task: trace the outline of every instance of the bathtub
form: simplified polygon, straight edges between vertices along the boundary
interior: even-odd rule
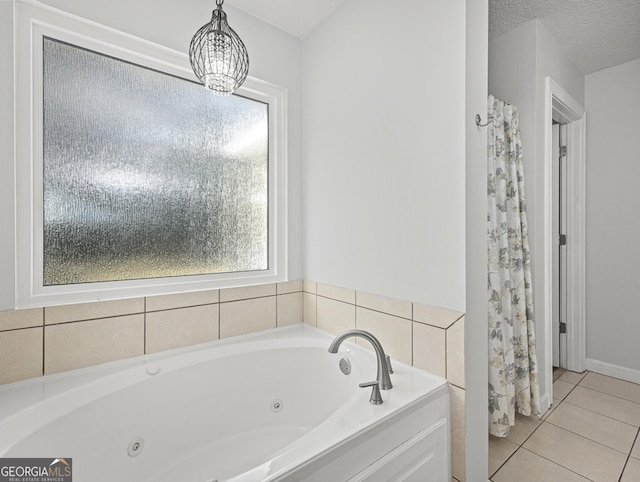
[[[182,482],[306,480],[310,481],[387,480],[449,481],[449,405],[447,385],[444,379],[393,361],[392,390],[382,391],[383,405],[369,404],[370,388],[359,388],[358,384],[376,379],[375,352],[349,342],[343,343],[338,354],[330,354],[327,350],[333,336],[301,324],[257,333],[0,386],[0,458],[34,457],[71,458],[74,482],[127,481]],[[344,374],[339,365],[344,357],[350,362],[350,373]]]

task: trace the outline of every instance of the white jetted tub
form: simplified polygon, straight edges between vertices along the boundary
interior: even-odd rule
[[[397,362],[393,362],[392,389],[381,391],[384,403],[375,406],[369,402],[371,389],[357,386],[376,379],[375,352],[345,341],[336,355],[327,351],[333,336],[301,324],[20,382],[0,387],[0,458],[36,457],[72,458],[74,482],[126,481],[181,482],[303,480],[316,481],[381,480],[449,481],[449,400],[446,380]],[[346,376],[338,366],[342,358],[348,358],[352,371]]]

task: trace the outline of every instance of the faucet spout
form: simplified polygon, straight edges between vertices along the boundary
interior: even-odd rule
[[[373,345],[377,358],[377,380],[379,384],[379,388],[383,390],[390,390],[393,386],[389,374],[389,369],[386,356],[383,347],[376,337],[367,331],[356,329],[352,329],[337,335],[330,345],[328,351],[331,353],[337,353],[340,345],[346,339],[353,336],[361,337],[367,340]]]

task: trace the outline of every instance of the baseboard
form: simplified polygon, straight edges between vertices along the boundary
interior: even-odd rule
[[[605,362],[587,358],[586,361],[586,369],[593,372],[635,383],[640,384],[640,371],[634,369],[623,367]]]

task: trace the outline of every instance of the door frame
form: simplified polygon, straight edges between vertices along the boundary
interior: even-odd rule
[[[568,147],[567,162],[567,288],[566,292],[567,310],[567,369],[578,372],[584,371],[586,367],[586,347],[585,343],[586,319],[585,270],[586,261],[585,238],[586,139],[586,113],[583,107],[576,101],[556,82],[550,77],[545,78],[545,102],[544,203],[544,216],[545,244],[544,248],[545,272],[545,362],[548,370],[552,370],[553,362],[553,331],[552,327],[553,265],[552,249],[554,240],[552,234],[552,170],[553,166],[552,133],[552,120],[554,116],[561,122],[567,124],[567,143]],[[545,391],[552,400],[553,376],[547,376]]]

